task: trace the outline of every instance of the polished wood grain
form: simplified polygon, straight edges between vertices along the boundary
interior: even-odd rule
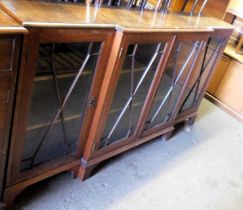
[[[26,27],[58,27],[101,28],[114,28],[118,30],[130,32],[136,32],[169,31],[178,32],[182,31],[187,32],[194,31],[211,31],[215,28],[229,28],[233,27],[224,22],[211,17],[202,17],[183,15],[175,13],[170,13],[166,15],[163,13],[157,13],[150,11],[135,11],[117,8],[109,9],[111,8],[103,8],[93,7],[88,5],[84,6],[80,5],[67,4],[42,2],[18,1],[2,1],[0,4],[1,8],[11,15]]]
[[[27,33],[27,30],[23,27],[22,27],[20,23],[19,23],[11,17],[6,13],[4,11],[0,10],[0,34],[4,34],[23,33]]]

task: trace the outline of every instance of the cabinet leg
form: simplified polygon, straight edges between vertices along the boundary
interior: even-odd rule
[[[197,117],[197,115],[194,116],[188,119],[188,123],[189,125],[193,125],[194,124]]]
[[[5,192],[4,195],[3,200],[5,204],[5,207],[8,208],[12,206],[17,196],[24,190],[26,189],[24,187],[23,189],[9,192]]]
[[[90,166],[86,167],[84,166],[80,166],[79,170],[77,174],[77,177],[83,181],[87,179],[91,176],[93,169],[98,165],[97,164]]]
[[[163,137],[163,140],[167,141],[172,137],[174,130],[174,128],[168,132],[164,134],[163,133],[162,139]]]

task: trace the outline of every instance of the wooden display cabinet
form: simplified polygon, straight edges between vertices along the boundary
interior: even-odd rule
[[[102,161],[155,138],[159,136],[169,138],[176,124],[187,119],[194,120],[201,99],[203,95],[214,65],[218,59],[232,31],[232,27],[216,19],[205,17],[194,17],[185,15],[132,11],[121,9],[97,8],[74,5],[24,1],[8,1],[0,3],[2,8],[21,22],[30,31],[23,41],[21,68],[19,73],[8,165],[6,185],[4,191],[4,201],[10,204],[19,193],[28,186],[60,172],[70,170],[77,176],[83,180],[88,177],[95,166]]]

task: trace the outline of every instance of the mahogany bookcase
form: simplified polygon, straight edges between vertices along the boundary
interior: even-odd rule
[[[8,204],[12,203],[15,197],[23,190],[30,185],[64,171],[71,171],[82,180],[89,177],[92,170],[98,163],[155,138],[162,135],[167,140],[172,133],[176,124],[188,120],[192,123],[195,118],[199,104],[204,94],[211,74],[223,50],[232,31],[232,26],[213,18],[170,13],[157,13],[146,11],[131,11],[124,9],[99,8],[87,6],[41,2],[20,1],[2,1],[0,5],[2,9],[14,18],[28,30],[28,34],[24,36],[21,54],[21,64],[18,75],[8,158],[8,163],[5,180],[3,201]]]

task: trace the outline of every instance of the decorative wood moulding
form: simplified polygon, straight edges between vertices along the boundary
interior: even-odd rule
[[[19,23],[13,18],[11,18],[8,14],[1,10],[0,11],[0,34],[20,34],[27,33],[27,30]]]

